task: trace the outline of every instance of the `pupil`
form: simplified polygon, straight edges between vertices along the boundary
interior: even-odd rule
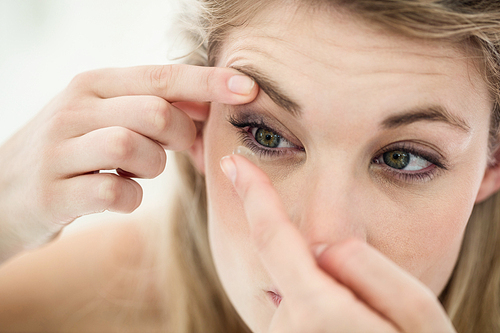
[[[280,136],[275,133],[272,132],[262,128],[259,128],[256,133],[255,136],[256,141],[260,144],[266,147],[271,148],[275,148],[279,146],[280,142]]]
[[[406,152],[402,151],[391,151],[393,152],[388,152],[383,154],[383,158],[385,163],[390,167],[397,169],[402,169],[406,167],[409,163],[410,161],[410,154]]]

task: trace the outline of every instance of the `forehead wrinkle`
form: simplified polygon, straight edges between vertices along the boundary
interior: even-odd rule
[[[388,69],[386,70],[373,70],[369,72],[365,70],[363,70],[358,73],[356,73],[356,75],[361,76],[365,76],[381,74],[402,74],[400,75],[409,74],[415,75],[434,76],[451,76],[448,74],[436,72],[428,72],[414,71],[398,69]]]
[[[399,46],[393,46],[386,47],[374,45],[372,46],[354,46],[340,45],[328,38],[324,37],[319,37],[331,46],[344,51],[360,54],[370,54],[375,53],[379,56],[383,55],[381,52],[391,55],[404,55],[413,56],[431,59],[454,60],[458,61],[468,59],[465,55],[459,56],[464,53],[455,51],[459,54],[453,55],[447,54],[425,53],[411,50],[403,49]],[[318,56],[319,52],[306,52],[307,48],[298,48],[296,42],[280,37],[264,34],[259,35],[252,35],[251,38],[262,39],[271,39],[284,45],[289,51],[300,55],[313,62],[319,63],[327,69],[331,69],[338,74],[345,73],[347,68],[342,68],[335,62],[333,63]],[[377,69],[367,70],[365,67],[348,71],[354,74],[359,75],[384,74],[382,73],[397,74],[432,75],[441,76],[447,76],[447,74],[438,72],[420,71],[407,71],[402,68],[394,69],[390,68],[386,69]],[[235,53],[245,51],[252,52],[274,61],[282,65],[289,66],[270,52],[266,51],[262,46],[254,45],[248,43],[239,45],[233,43],[230,51]],[[302,73],[304,76],[314,78],[314,76],[306,73]]]
[[[313,62],[321,63],[323,65],[327,68],[335,71],[336,72],[340,72],[341,68],[334,64],[325,61],[318,56],[315,55],[319,52],[306,53],[303,49],[308,49],[295,40],[290,40],[285,37],[281,37],[265,33],[259,34],[253,33],[250,35],[245,35],[246,43],[240,42],[236,42],[230,43],[227,50],[233,53],[244,51],[254,52],[263,56],[269,59],[271,59],[283,65],[288,66],[283,61],[272,54],[272,49],[266,51],[263,43],[258,43],[259,39],[266,39],[272,42],[272,47],[275,48],[278,43],[282,44],[288,51],[300,55]],[[238,35],[232,37],[236,40],[241,40]],[[342,47],[338,46],[336,47],[340,48]]]
[[[249,57],[239,56],[235,54],[245,52],[255,53],[263,56],[267,59],[270,59],[276,62],[281,62],[274,56],[272,54],[265,51],[263,49],[256,46],[252,46],[247,44],[246,45],[236,46],[232,48],[229,50],[234,56],[229,57],[229,59],[228,63],[233,63],[240,60],[245,60],[249,59]]]
[[[365,54],[376,53],[380,56],[394,54],[398,56],[405,55],[431,59],[460,60],[466,58],[466,53],[459,44],[446,40],[427,40],[398,34],[385,27],[352,15],[352,13],[337,6],[303,6],[303,2],[288,4],[284,9],[280,19],[276,21],[268,12],[263,12],[255,18],[242,30],[235,29],[232,33],[234,38],[227,38],[235,42],[243,40],[240,46],[234,49],[247,50],[259,53],[280,63],[278,59],[260,49],[264,44],[256,43],[257,46],[248,46],[248,42],[254,39],[267,39],[273,42],[272,46],[276,47],[276,41],[291,51],[315,62],[321,63],[325,67],[339,73],[349,70],[350,64],[345,69],[338,65],[342,65],[344,56],[332,63],[330,56],[326,58],[316,49],[306,47],[289,32],[298,29],[303,32],[306,28],[311,39],[319,40],[328,45],[349,53]],[[364,35],[374,37],[368,39],[367,43],[357,44],[351,42],[343,43],[344,39],[339,42],[334,38],[350,35],[354,26],[357,30],[361,29]],[[383,73],[405,73],[429,75],[438,74],[425,71],[421,73],[408,72],[400,70],[373,70],[372,74]],[[332,19],[337,23],[342,24],[340,30],[328,30]],[[433,46],[439,46],[439,48],[428,52]],[[388,42],[380,45],[380,38]],[[362,70],[355,70],[354,74],[360,74]],[[349,40],[357,40],[355,36]],[[307,77],[314,77],[303,73]],[[423,42],[425,49],[421,48]],[[298,44],[303,46],[298,48]]]

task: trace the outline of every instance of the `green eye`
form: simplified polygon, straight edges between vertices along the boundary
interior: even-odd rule
[[[256,132],[255,133],[255,140],[260,144],[263,146],[270,148],[276,148],[280,145],[281,139],[280,135],[262,128],[258,128]]]
[[[390,151],[383,154],[383,159],[385,163],[386,164],[390,167],[396,169],[403,169],[409,165],[410,161],[410,153],[404,151],[396,150],[394,151]]]

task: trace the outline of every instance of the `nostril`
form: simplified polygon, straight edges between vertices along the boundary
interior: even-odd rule
[[[277,307],[279,306],[282,300],[282,296],[278,293],[274,291],[267,291],[267,293],[269,297],[275,305]]]

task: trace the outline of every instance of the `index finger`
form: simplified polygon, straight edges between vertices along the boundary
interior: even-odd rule
[[[367,304],[390,320],[405,332],[454,332],[453,327],[444,310],[440,305],[435,295],[416,278],[378,251],[360,240],[352,239],[352,240],[330,246],[318,257],[319,266],[338,281],[346,286]]]
[[[243,200],[246,216],[250,227],[252,239],[256,245],[262,262],[273,279],[280,291],[286,296],[294,295],[297,291],[306,292],[313,286],[312,280],[316,275],[310,273],[319,269],[309,247],[297,228],[291,222],[286,212],[285,207],[267,175],[257,167],[241,156],[233,155],[222,160],[221,165],[229,178],[233,178],[236,191]],[[231,162],[235,167],[235,173],[231,177]]]
[[[92,71],[81,74],[75,78],[76,83],[102,98],[107,98],[131,95],[153,95],[161,97],[170,102],[188,101],[199,102],[217,102],[225,104],[242,104],[250,102],[256,97],[258,89],[253,79],[233,69],[227,68],[195,66],[189,65],[175,64],[173,65],[143,66],[124,68],[111,68]]]

